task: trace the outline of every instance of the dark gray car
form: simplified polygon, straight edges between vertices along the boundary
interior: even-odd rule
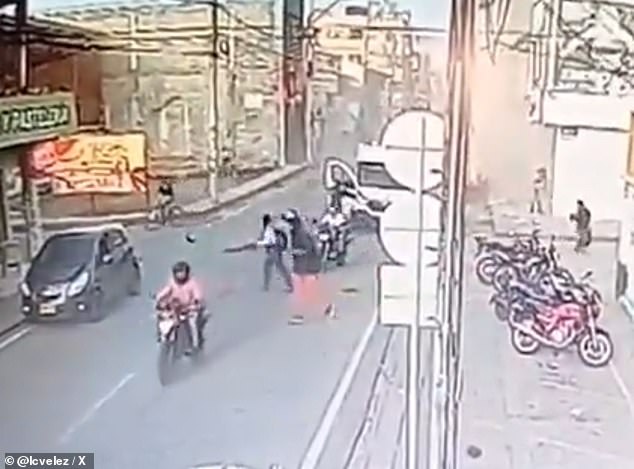
[[[47,239],[32,262],[20,287],[22,299],[22,312],[28,320],[40,320],[58,318],[75,318],[85,321],[100,321],[106,314],[107,308],[126,296],[139,294],[141,287],[141,269],[140,260],[122,225],[110,225],[93,228],[78,229],[54,234]]]

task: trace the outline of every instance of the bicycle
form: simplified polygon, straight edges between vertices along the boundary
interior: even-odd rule
[[[158,205],[149,211],[146,225],[146,229],[151,230],[161,229],[161,227],[172,226],[176,226],[176,221],[181,218],[185,213],[184,208],[178,204],[173,202],[166,205]]]

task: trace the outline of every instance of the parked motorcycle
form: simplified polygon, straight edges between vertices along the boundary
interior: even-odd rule
[[[602,311],[601,296],[597,290],[588,283],[593,272],[589,271],[582,276],[579,283],[562,292],[546,291],[541,288],[524,288],[514,285],[504,298],[497,296],[494,302],[497,308],[507,308],[509,325],[511,330],[511,344],[519,353],[527,355],[536,353],[543,345],[560,351],[575,343],[578,354],[583,363],[591,367],[601,367],[607,365],[613,356],[614,348],[611,338],[608,332],[598,327],[597,322]]]
[[[487,286],[492,285],[495,274],[500,267],[504,265],[510,265],[524,261],[537,251],[539,242],[536,230],[527,241],[517,236],[511,246],[497,241],[491,241],[483,236],[476,236],[475,273],[480,282]]]
[[[527,252],[523,255],[510,260],[499,266],[493,275],[492,285],[496,291],[500,292],[505,290],[510,282],[516,282],[520,281],[529,284],[540,284],[545,278],[555,278],[570,285],[574,284],[574,277],[571,271],[563,267],[559,263],[559,256],[554,245],[555,237],[552,235],[549,247],[542,246],[538,241],[533,246],[533,252]]]
[[[556,275],[570,282],[574,282],[574,277],[570,271],[559,264],[557,252],[554,243],[556,237],[552,236],[548,247],[542,245],[539,239],[537,230],[535,230],[528,239],[516,238],[512,245],[505,245],[496,241],[488,241],[483,236],[476,237],[477,247],[475,269],[477,277],[483,284],[494,287],[496,291],[503,291],[510,282],[520,280],[530,283],[539,282],[544,275]]]
[[[165,386],[171,382],[176,363],[180,359],[185,355],[186,350],[190,349],[192,345],[191,341],[191,337],[186,329],[188,326],[188,316],[192,313],[190,309],[184,307],[176,302],[173,302],[169,307],[159,313],[158,320],[159,345],[158,368],[158,375],[160,383]],[[198,358],[202,353],[204,346],[204,337],[202,332],[207,321],[207,318],[202,312],[198,317],[201,334],[200,340],[197,347],[193,350],[192,358]],[[191,331],[193,335],[196,331]]]

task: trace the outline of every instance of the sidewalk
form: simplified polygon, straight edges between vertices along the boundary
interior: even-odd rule
[[[388,348],[378,370],[370,398],[367,404],[367,412],[351,449],[345,469],[399,469],[404,467],[403,443],[405,427],[405,355],[403,335],[395,333],[391,338]]]
[[[504,201],[489,203],[486,208],[478,211],[474,209],[470,211],[467,218],[471,227],[488,228],[496,236],[507,236],[513,233],[519,233],[526,234],[535,229],[540,229],[543,235],[555,234],[559,240],[576,241],[576,235],[573,224],[566,217],[555,217],[547,215],[530,215],[523,206]],[[598,220],[592,223],[593,241],[606,242],[616,242],[619,237],[619,225],[617,221],[609,220]]]
[[[271,171],[235,187],[226,190],[219,195],[219,200],[215,203],[208,199],[200,200],[190,204],[182,205],[187,216],[198,216],[210,214],[246,199],[299,174],[309,167],[308,163],[300,165],[290,165]],[[43,218],[43,229],[50,230],[57,230],[74,227],[91,226],[102,224],[113,223],[135,224],[147,221],[147,211],[98,216],[82,216],[54,218]],[[21,224],[13,225],[19,228]]]
[[[10,272],[6,278],[0,280],[0,335],[16,327],[21,323],[23,319],[19,309],[19,298],[18,296],[20,277],[17,273]]]
[[[208,200],[202,200],[184,207],[188,216],[199,216],[213,213],[245,200],[281,183],[303,172],[309,164],[288,166],[265,174],[257,178],[250,180],[239,186],[232,188],[221,194],[219,201],[215,204]],[[19,309],[18,286],[20,280],[17,275],[0,281],[0,335],[4,334],[24,321]],[[48,219],[43,221],[44,228],[48,230],[58,230],[73,227],[82,227],[110,223],[121,223],[132,224],[145,221],[148,213],[142,212],[137,213],[92,217],[72,217],[56,219]]]

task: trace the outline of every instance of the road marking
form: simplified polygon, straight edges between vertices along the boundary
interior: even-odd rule
[[[29,326],[17,332],[10,336],[6,339],[1,342],[0,343],[0,350],[2,350],[7,347],[14,343],[32,331],[32,327],[30,326]]]
[[[112,389],[104,396],[95,403],[84,415],[81,419],[74,424],[70,426],[60,439],[60,443],[67,443],[80,427],[84,425],[95,416],[98,411],[122,389],[129,382],[136,376],[136,373],[129,373]]]
[[[626,384],[614,363],[610,361],[609,367],[612,374],[616,382],[618,387],[624,398],[628,407],[631,419],[634,421],[634,399],[632,395],[628,389]]]
[[[344,400],[351,386],[354,377],[358,369],[370,339],[378,321],[378,309],[373,314],[369,323],[361,339],[357,345],[347,366],[330,400],[316,432],[313,437],[305,454],[300,465],[300,469],[315,469],[317,466]]]

